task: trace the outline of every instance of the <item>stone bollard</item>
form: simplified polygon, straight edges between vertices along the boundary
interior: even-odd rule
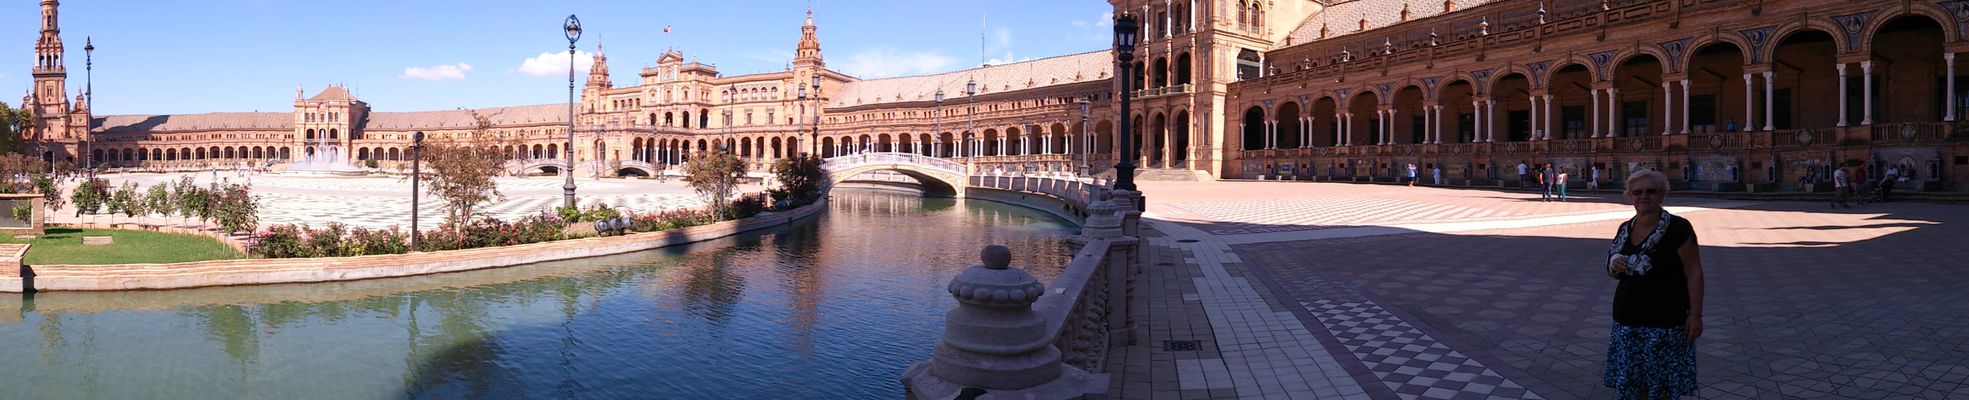
[[[1110,244],[1102,267],[1107,269],[1105,276],[1109,279],[1108,326],[1109,341],[1116,344],[1133,345],[1137,342],[1135,331],[1135,314],[1129,311],[1134,297],[1136,277],[1140,270],[1133,257],[1139,244],[1139,238],[1123,235],[1122,228],[1122,215],[1111,202],[1103,200],[1089,204],[1089,215],[1083,227],[1081,236],[1069,239],[1078,245],[1076,252],[1087,243],[1096,240],[1108,240]]]
[[[960,305],[948,314],[941,341],[934,350],[932,359],[912,364],[901,377],[909,399],[948,399],[964,394],[983,394],[977,398],[1076,398],[1091,392],[1083,386],[1098,384],[1097,393],[1105,390],[1105,375],[1097,382],[1090,382],[1092,375],[1061,363],[1061,352],[1055,345],[1045,316],[1033,310],[1032,305],[1044,292],[1044,286],[1023,270],[1009,268],[1012,253],[1005,246],[991,245],[981,251],[983,264],[971,267],[954,278],[948,288]]]
[[[1122,224],[1123,234],[1127,236],[1140,237],[1139,229],[1141,213],[1144,209],[1144,198],[1141,192],[1130,190],[1113,190],[1110,195],[1118,210],[1124,213]]]

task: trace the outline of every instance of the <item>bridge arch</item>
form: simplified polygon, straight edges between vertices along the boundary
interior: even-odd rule
[[[937,158],[902,152],[880,152],[850,155],[827,159],[822,166],[827,175],[829,188],[851,180],[856,176],[871,172],[891,172],[910,177],[919,183],[927,196],[963,197],[966,185],[967,173],[963,164]]]

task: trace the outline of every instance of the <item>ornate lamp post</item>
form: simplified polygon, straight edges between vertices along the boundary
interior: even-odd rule
[[[972,157],[976,157],[982,150],[973,151],[969,148],[971,144],[970,136],[975,132],[975,108],[974,108],[976,89],[976,83],[974,78],[967,80],[965,94],[967,97],[967,120],[968,128],[963,140],[966,152],[965,153]],[[979,140],[983,140],[980,136]]]
[[[1116,63],[1121,72],[1114,77],[1120,81],[1120,111],[1121,155],[1116,165],[1117,178],[1113,189],[1132,191],[1136,190],[1133,175],[1135,168],[1133,164],[1134,148],[1130,114],[1130,78],[1133,74],[1130,70],[1137,37],[1137,20],[1132,16],[1124,13],[1117,18],[1114,25],[1115,39]]]
[[[810,145],[813,150],[812,154],[818,156],[819,152],[818,139],[821,105],[825,102],[822,100],[821,73],[817,70],[812,73],[813,99],[812,133],[810,136]]]
[[[92,56],[94,48],[91,37],[85,37],[85,96],[88,102],[85,117],[85,132],[83,136],[86,139],[82,141],[82,150],[85,161],[85,167],[89,172],[89,176],[93,178],[95,172],[93,168],[94,156],[88,152],[87,146],[93,139],[93,108],[95,104],[92,86]]]
[[[1089,174],[1091,168],[1089,164],[1089,155],[1093,149],[1092,147],[1093,141],[1088,130],[1088,122],[1090,118],[1090,107],[1091,103],[1088,98],[1083,96],[1077,99],[1075,103],[1079,106],[1080,112],[1080,126],[1082,133],[1081,163],[1079,167],[1079,174],[1083,176]]]
[[[940,119],[941,113],[941,104],[944,98],[944,92],[939,88],[934,93],[935,108],[933,114],[933,118],[935,129],[933,140],[940,139],[941,133],[941,123]],[[942,153],[935,148],[935,140],[933,143],[932,157],[940,157]]]
[[[568,104],[569,124],[566,143],[564,148],[565,156],[564,187],[564,207],[569,208],[577,207],[574,196],[576,188],[573,173],[574,161],[573,142],[575,127],[575,80],[575,44],[581,34],[582,30],[578,18],[571,13],[564,22],[564,30],[569,43],[570,66],[568,76],[569,100]]]
[[[411,241],[411,251],[418,251],[420,239],[418,223],[419,219],[420,171],[421,149],[425,134],[421,131],[415,131],[412,136],[414,141],[411,147],[413,166],[412,180]]]

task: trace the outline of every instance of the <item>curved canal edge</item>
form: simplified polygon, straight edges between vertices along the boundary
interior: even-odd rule
[[[828,198],[787,211],[680,229],[499,247],[388,255],[320,258],[223,260],[162,264],[54,265],[20,266],[18,276],[0,273],[0,292],[151,290],[243,285],[332,282],[398,277],[474,270],[603,256],[667,247],[727,237],[746,232],[782,226],[814,216],[827,207]]]

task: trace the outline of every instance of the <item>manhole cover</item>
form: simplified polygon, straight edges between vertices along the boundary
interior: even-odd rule
[[[1181,239],[1176,242],[1181,243],[1195,243],[1199,242],[1199,240],[1193,239]]]
[[[1195,351],[1199,350],[1200,342],[1195,340],[1166,340],[1164,343],[1164,351]]]

